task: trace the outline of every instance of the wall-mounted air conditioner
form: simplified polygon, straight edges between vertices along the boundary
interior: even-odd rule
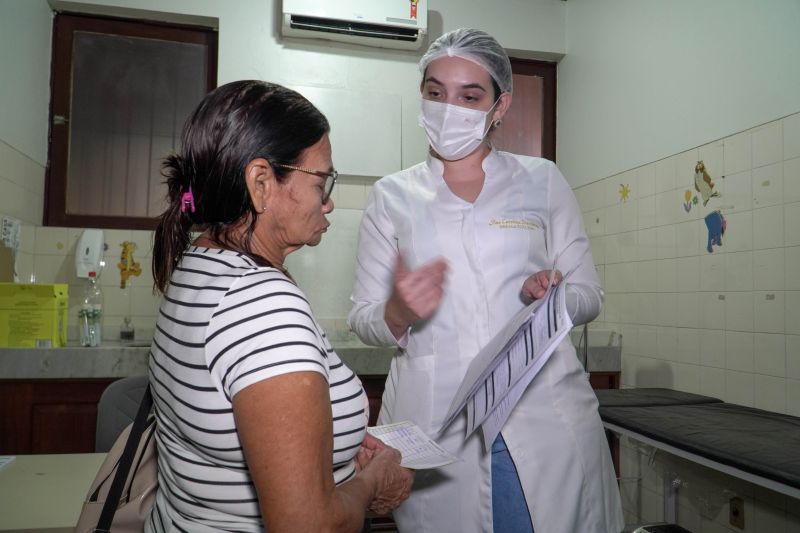
[[[282,35],[289,37],[318,38],[386,48],[417,49],[421,46],[427,32],[427,0],[283,0]]]

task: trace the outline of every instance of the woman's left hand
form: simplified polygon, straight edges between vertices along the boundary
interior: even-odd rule
[[[545,294],[550,285],[550,278],[552,270],[542,270],[528,277],[523,284],[522,291],[523,295],[532,300],[536,300],[542,298]],[[553,276],[553,285],[557,285],[563,278],[562,274],[559,270],[555,270]]]
[[[377,451],[387,448],[388,446],[380,440],[369,433],[366,433],[359,450],[355,458],[357,472],[365,467],[373,457]]]

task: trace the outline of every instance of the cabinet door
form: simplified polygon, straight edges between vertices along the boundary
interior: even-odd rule
[[[380,410],[385,383],[386,379],[386,375],[358,375],[361,381],[368,399],[370,411],[369,421],[368,425],[373,426],[377,424],[378,414]]]
[[[95,379],[0,380],[0,454],[89,453],[94,451],[97,410],[97,403],[105,388],[118,378]]]
[[[593,389],[618,389],[620,384],[620,372],[590,372],[590,383]]]

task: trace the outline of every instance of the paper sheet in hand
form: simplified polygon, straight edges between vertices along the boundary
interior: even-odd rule
[[[544,365],[560,342],[573,326],[566,308],[565,301],[566,283],[562,282],[548,290],[545,296],[520,311],[478,354],[471,363],[450,408],[440,431],[444,430],[466,406],[467,418],[466,438],[481,425],[485,444],[488,450],[516,404],[529,384]]]
[[[411,469],[426,469],[435,468],[449,464],[459,460],[441,447],[412,422],[408,421],[366,428],[368,432],[388,445],[400,451],[402,456],[401,465]]]

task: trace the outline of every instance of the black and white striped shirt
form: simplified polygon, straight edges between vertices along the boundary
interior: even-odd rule
[[[316,322],[303,292],[284,274],[275,269],[256,266],[248,257],[226,250],[190,247],[173,274],[167,292],[162,298],[150,356],[150,378],[156,407],[159,474],[159,491],[147,531],[206,531],[215,530],[258,531],[263,529],[256,491],[250,478],[235,425],[231,401],[234,395],[249,385],[271,377],[297,371],[314,371],[323,374],[329,384],[333,421],[333,478],[338,485],[355,475],[353,459],[364,437],[369,407],[359,379],[341,361]]]

